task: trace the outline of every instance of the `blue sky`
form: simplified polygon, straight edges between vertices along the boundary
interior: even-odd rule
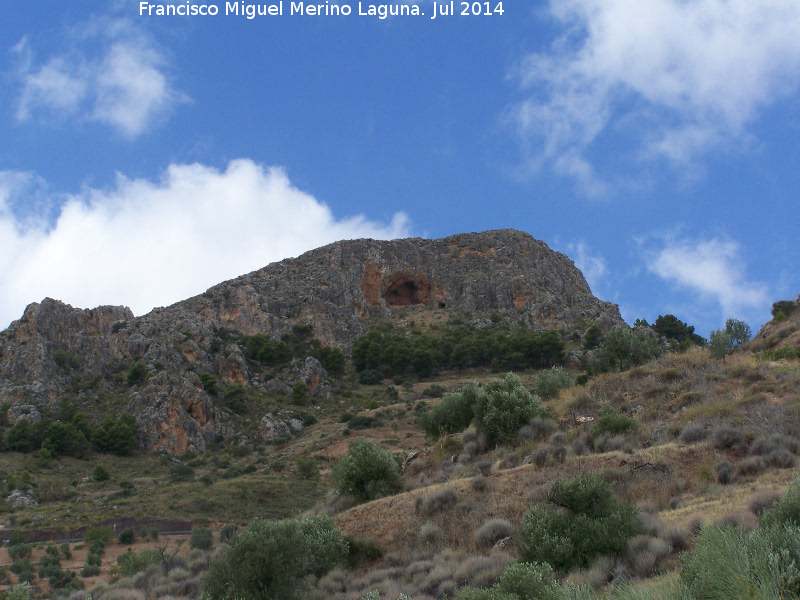
[[[283,16],[226,16],[223,1],[216,17],[141,16],[139,1],[5,2],[0,11],[0,230],[0,327],[19,317],[27,304],[49,295],[80,307],[123,303],[139,314],[201,292],[218,282],[341,238],[441,237],[460,232],[509,227],[524,230],[574,259],[599,297],[618,303],[627,321],[673,313],[705,335],[731,316],[747,320],[755,330],[768,319],[772,301],[795,298],[800,291],[798,228],[800,220],[800,4],[795,0],[578,0],[488,3],[493,15],[433,16],[433,2],[419,2],[420,16],[359,17],[359,2],[350,2],[351,16],[293,16],[286,1]]]

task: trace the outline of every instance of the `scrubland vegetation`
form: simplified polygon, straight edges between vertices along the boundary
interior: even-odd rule
[[[78,600],[141,600],[147,598],[421,600],[637,599],[676,600],[800,598],[800,483],[795,470],[800,450],[800,315],[795,303],[776,303],[774,318],[751,342],[743,323],[731,320],[706,343],[686,324],[668,315],[653,324],[603,332],[589,323],[573,332],[511,332],[495,321],[475,333],[464,325],[427,327],[413,322],[414,311],[376,329],[355,346],[352,367],[302,332],[279,342],[255,337],[239,338],[248,358],[270,368],[307,350],[342,366],[330,401],[247,396],[248,410],[271,403],[307,414],[308,425],[297,438],[253,445],[220,447],[200,456],[167,457],[120,453],[94,444],[104,435],[89,427],[85,453],[54,452],[53,434],[40,425],[39,448],[10,447],[1,457],[5,491],[30,490],[39,506],[3,507],[7,530],[14,530],[0,572],[7,598],[68,597]],[[191,520],[194,532],[175,537],[149,528],[115,531],[99,522],[113,515]],[[37,529],[68,529],[90,524],[81,542],[29,544],[25,533]]]

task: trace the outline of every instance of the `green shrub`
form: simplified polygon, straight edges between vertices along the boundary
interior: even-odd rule
[[[134,452],[138,444],[136,436],[136,420],[131,414],[124,412],[118,419],[108,416],[104,419],[103,423],[92,431],[91,438],[92,445],[97,452],[110,452],[119,456],[128,455]]]
[[[446,395],[440,403],[434,406],[420,416],[419,423],[428,436],[435,439],[442,435],[460,432],[467,428],[474,418],[474,407],[481,392],[480,386],[475,382],[468,382],[459,392]]]
[[[27,558],[23,558],[13,562],[9,569],[18,576],[18,582],[31,582],[36,578],[35,569],[33,563]]]
[[[237,531],[236,525],[232,523],[229,523],[224,526],[220,532],[220,539],[222,542],[229,543]]]
[[[127,552],[119,555],[116,560],[122,576],[129,577],[137,573],[145,571],[150,565],[161,564],[161,553],[156,549],[146,549],[139,552],[132,552],[129,547]]]
[[[605,405],[601,411],[601,415],[594,424],[591,433],[593,438],[607,433],[613,435],[623,435],[638,428],[635,419],[621,413],[610,405]]]
[[[133,544],[136,538],[135,531],[133,527],[129,527],[124,529],[119,533],[118,538],[119,543],[125,545]]]
[[[760,522],[765,526],[779,526],[788,525],[796,527],[800,527],[800,479],[796,479],[785,493],[774,505],[772,509],[763,513]]]
[[[168,469],[170,478],[172,482],[190,481],[194,479],[194,468],[187,464],[183,463],[171,464]]]
[[[206,550],[210,550],[213,546],[213,533],[211,529],[207,527],[198,527],[193,529],[190,541],[190,547],[195,549]]]
[[[148,374],[146,365],[142,362],[137,362],[129,369],[126,379],[127,385],[130,386],[138,385],[143,383],[147,380]]]
[[[780,301],[773,303],[771,312],[773,317],[777,318],[778,313],[783,313],[785,318],[790,315],[797,309],[798,305],[795,301]]]
[[[647,362],[662,355],[664,351],[664,345],[655,332],[649,327],[640,326],[631,329],[626,326],[618,326],[608,332],[596,352],[594,358],[586,365],[591,373],[614,371],[624,371]]]
[[[56,349],[53,354],[53,359],[59,367],[66,370],[71,369],[75,369],[79,367],[80,363],[76,356],[71,352],[65,349]]]
[[[372,369],[367,369],[359,373],[358,379],[360,384],[367,385],[377,385],[383,382],[383,374],[379,371]]]
[[[800,528],[793,526],[760,526],[750,535],[743,528],[726,525],[705,527],[699,532],[693,552],[684,555],[681,570],[681,580],[692,598],[700,598],[712,600],[726,600],[734,598],[796,598],[800,589]]]
[[[487,521],[482,525],[478,529],[475,533],[474,537],[476,544],[479,549],[486,549],[490,548],[497,542],[502,539],[510,536],[512,532],[512,527],[511,523],[503,519],[494,518]]]
[[[221,600],[229,598],[248,598],[254,600],[292,600],[303,597],[308,585],[307,576],[320,577],[339,564],[348,553],[347,543],[331,518],[326,516],[315,516],[302,521],[293,520],[273,521],[254,519],[247,528],[232,538],[231,545],[224,554],[212,562],[203,579],[204,596],[210,600]]]
[[[337,491],[342,495],[352,495],[359,503],[398,493],[403,487],[400,465],[389,452],[379,447],[374,443],[363,438],[359,438],[351,443],[347,454],[342,457],[334,468],[332,475],[337,485]]]
[[[7,593],[6,600],[34,600],[34,595],[32,586],[25,580],[10,587]]]
[[[446,389],[442,386],[438,384],[433,384],[426,388],[422,390],[423,395],[433,398],[441,398],[445,395]]]
[[[205,372],[200,374],[200,380],[205,392],[209,395],[215,397],[217,396],[219,391],[217,378],[213,374]]]
[[[320,473],[319,470],[318,461],[314,458],[309,457],[298,459],[296,472],[298,476],[304,479],[314,479],[318,478]]]
[[[72,557],[72,551],[70,546],[68,542],[64,542],[60,544],[59,549],[64,559],[70,560]]]
[[[346,559],[346,565],[351,569],[378,561],[384,556],[384,550],[371,540],[358,539],[348,534],[345,538],[348,545],[348,553]]]
[[[100,565],[90,564],[87,562],[82,568],[80,573],[81,577],[87,578],[90,577],[94,577],[100,574],[101,570]]]
[[[555,599],[560,596],[557,582],[552,568],[547,564],[516,563],[509,565],[504,569],[496,586],[497,591],[506,594],[513,594],[522,599]]]
[[[32,545],[27,543],[19,543],[14,545],[9,545],[7,548],[8,554],[12,561],[16,561],[22,559],[29,558],[32,553]]]
[[[562,389],[570,388],[573,384],[572,377],[559,366],[553,366],[550,370],[540,373],[533,387],[533,392],[540,397],[544,399],[551,399],[556,397]]]
[[[519,429],[534,417],[549,417],[549,413],[537,396],[532,395],[521,382],[518,376],[509,372],[502,380],[494,379],[481,388],[474,405],[474,423],[478,435],[484,439],[488,447],[494,447],[499,443],[513,440]]]
[[[113,538],[113,529],[108,526],[94,526],[87,529],[84,537],[84,541],[91,544],[92,542],[99,541],[103,543],[103,544]]]
[[[534,507],[525,516],[517,542],[520,559],[529,562],[548,562],[556,571],[565,572],[574,567],[586,567],[597,555],[619,555],[625,550],[628,539],[641,531],[632,506],[614,499],[609,486],[595,472],[577,476],[568,482],[559,477],[552,485],[548,494],[548,501],[559,508],[543,507]]]
[[[93,479],[97,482],[101,482],[106,481],[110,479],[110,474],[107,468],[102,465],[97,465],[94,470],[93,475]]]

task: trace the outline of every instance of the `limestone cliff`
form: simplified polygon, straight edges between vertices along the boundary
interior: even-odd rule
[[[368,330],[370,319],[385,317],[406,306],[481,317],[497,312],[511,325],[542,329],[570,328],[580,323],[598,323],[604,330],[622,322],[618,307],[594,298],[585,280],[570,259],[520,231],[500,230],[438,239],[360,240],[338,242],[215,286],[198,296],[137,318],[125,307],[100,307],[89,310],[76,309],[52,299],[28,306],[21,318],[0,334],[0,401],[43,407],[73,393],[85,404],[104,394],[126,394],[128,408],[141,420],[140,441],[143,448],[182,452],[190,448],[201,452],[209,440],[226,435],[225,413],[203,389],[196,373],[213,373],[221,382],[270,389],[251,368],[235,341],[239,335],[261,333],[276,337],[289,332],[295,323],[313,323],[315,335],[325,344],[335,345],[347,352],[354,341]],[[128,389],[118,374],[140,359],[152,374],[146,384]],[[314,389],[321,378],[318,372],[307,383]]]

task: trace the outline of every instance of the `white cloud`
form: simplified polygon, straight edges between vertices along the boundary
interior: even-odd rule
[[[739,245],[733,241],[715,238],[704,241],[667,238],[662,248],[650,254],[647,267],[650,271],[662,278],[697,293],[701,298],[710,299],[718,303],[725,317],[740,316],[745,312],[764,308],[768,301],[767,289],[763,284],[747,280]]]
[[[282,168],[264,168],[249,160],[232,161],[224,171],[198,164],[169,166],[161,181],[132,180],[120,175],[112,190],[87,189],[67,199],[54,226],[22,228],[8,208],[9,199],[22,193],[31,175],[0,172],[0,237],[5,245],[0,257],[0,327],[21,316],[26,304],[50,296],[83,308],[104,304],[126,304],[140,315],[159,305],[166,305],[196,294],[217,283],[336,240],[366,237],[382,239],[408,236],[409,225],[406,215],[397,213],[389,224],[376,223],[361,216],[337,219],[326,205],[293,186]]]
[[[550,0],[550,14],[568,32],[554,44],[549,54],[536,53],[525,57],[514,74],[529,96],[510,110],[508,117],[528,146],[534,166],[549,165],[558,172],[576,177],[581,185],[597,191],[598,177],[585,156],[600,136],[626,126],[641,146],[626,151],[642,158],[664,157],[681,165],[723,142],[741,138],[763,108],[796,90],[800,81],[800,4],[795,0],[647,0]]]
[[[69,37],[72,45],[38,66],[30,42],[27,36],[11,49],[18,59],[16,78],[20,88],[16,113],[17,121],[24,122],[39,117],[43,119],[75,119],[100,122],[113,128],[126,138],[133,139],[142,134],[177,105],[186,101],[186,97],[175,90],[167,77],[167,61],[149,36],[125,21],[90,22],[72,31]],[[100,50],[89,50],[99,45]]]
[[[608,274],[608,270],[605,258],[599,254],[593,254],[585,242],[581,241],[576,243],[571,243],[567,245],[567,254],[581,271],[595,294],[606,278]]]

